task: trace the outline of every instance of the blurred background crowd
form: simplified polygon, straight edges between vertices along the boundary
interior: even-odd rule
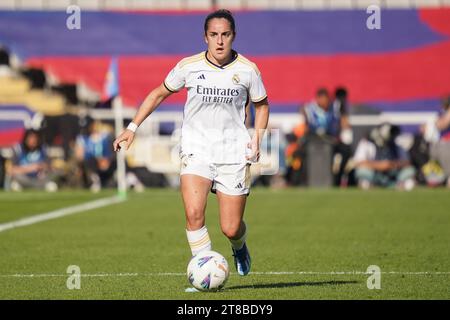
[[[19,191],[32,187],[54,192],[62,188],[87,188],[94,192],[117,186],[116,155],[112,150],[112,141],[115,135],[115,107],[119,103],[126,125],[150,89],[161,81],[180,58],[202,51],[202,22],[207,12],[220,6],[235,11],[238,31],[234,49],[258,63],[268,91],[271,113],[268,136],[277,129],[277,140],[266,139],[262,164],[253,166],[253,184],[274,188],[294,186],[331,187],[358,187],[366,190],[376,187],[410,190],[419,185],[431,187],[450,187],[450,7],[447,1],[185,1],[60,1],[11,1],[0,4],[0,184],[5,190]],[[169,99],[139,129],[136,142],[126,156],[126,184],[138,192],[147,187],[177,187],[178,164],[176,155],[185,97],[184,93]],[[381,10],[380,30],[370,30],[365,22],[372,14],[365,9],[375,3]],[[80,29],[68,29],[66,19],[76,17],[65,11],[70,4],[80,7]],[[265,175],[261,169],[268,158],[277,169],[275,174]],[[247,125],[251,130],[254,110],[249,104]]]

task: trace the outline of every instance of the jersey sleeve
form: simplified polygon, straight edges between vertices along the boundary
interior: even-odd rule
[[[182,89],[185,85],[186,80],[185,77],[185,73],[178,63],[169,73],[165,79],[164,81],[164,85],[168,90],[172,92],[176,92]]]
[[[249,93],[251,101],[255,103],[259,102],[263,100],[267,97],[267,94],[263,83],[262,78],[260,73],[255,71],[256,70],[252,70],[251,73],[251,78],[249,90]]]

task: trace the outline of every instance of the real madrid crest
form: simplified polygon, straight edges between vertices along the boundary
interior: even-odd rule
[[[239,74],[234,74],[232,78],[232,82],[236,85],[239,84],[240,80],[239,76],[237,75]]]

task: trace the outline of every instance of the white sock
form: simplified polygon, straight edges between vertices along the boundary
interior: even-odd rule
[[[206,250],[211,250],[211,242],[206,226],[204,226],[200,229],[192,231],[186,230],[186,233],[190,248],[191,248],[192,256],[194,256],[200,252]]]
[[[244,222],[243,222],[245,229],[243,234],[240,238],[235,240],[231,239],[229,239],[233,248],[236,250],[241,250],[244,245],[246,240],[247,234],[247,228]]]

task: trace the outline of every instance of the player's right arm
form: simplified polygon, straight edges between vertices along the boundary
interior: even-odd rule
[[[133,119],[132,122],[138,126],[160,105],[160,103],[174,92],[169,91],[164,84],[162,84],[150,92],[144,101],[141,105]],[[125,141],[125,148],[127,151],[134,139],[135,133],[129,129],[125,129],[113,142],[114,151],[119,151],[121,148],[120,144]]]

